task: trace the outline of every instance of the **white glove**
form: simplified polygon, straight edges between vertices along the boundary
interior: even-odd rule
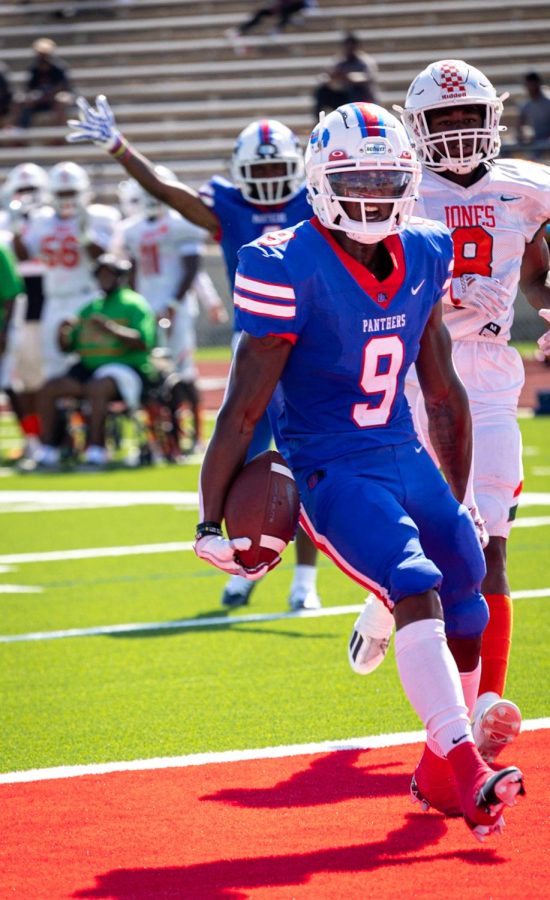
[[[207,534],[195,540],[194,549],[197,556],[212,565],[232,575],[240,575],[252,581],[260,580],[268,571],[276,566],[282,560],[278,556],[271,565],[263,564],[254,569],[248,569],[241,565],[235,557],[236,552],[249,549],[252,543],[249,538],[237,538],[230,540],[226,539],[222,536],[211,534]]]
[[[546,355],[550,355],[550,328],[538,339],[537,343],[541,351]],[[550,322],[550,309],[539,309],[539,314],[545,321]]]
[[[476,505],[469,508],[469,511],[474,523],[482,549],[486,548],[489,542],[489,535],[485,526],[485,521],[481,516],[479,511]]]
[[[472,274],[465,274],[457,278],[453,278],[451,292],[453,301],[459,301],[460,306],[474,309],[485,314],[491,319],[499,318],[508,310],[509,296],[507,291],[498,280],[483,276]]]
[[[9,226],[14,236],[22,234],[27,217],[27,213],[25,208],[25,204],[20,200],[12,200],[8,206]]]
[[[123,145],[123,140],[116,126],[114,115],[105,96],[100,94],[96,99],[96,104],[95,108],[90,105],[84,97],[79,97],[76,102],[79,110],[79,119],[69,119],[67,123],[72,130],[66,137],[67,142],[72,143],[91,141],[103,146],[108,152],[113,153]]]

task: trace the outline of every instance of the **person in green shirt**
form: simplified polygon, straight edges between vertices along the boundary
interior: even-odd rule
[[[9,329],[15,301],[18,295],[25,292],[25,286],[17,271],[17,260],[13,253],[7,245],[0,243],[0,388],[7,388],[11,387],[8,366],[8,356],[7,352],[9,339]]]
[[[41,444],[34,461],[41,467],[53,467],[59,462],[60,450],[55,444],[56,403],[61,399],[74,398],[86,401],[90,411],[88,425],[88,446],[85,452],[85,462],[92,465],[102,465],[108,460],[105,444],[105,422],[110,402],[122,399],[128,408],[134,409],[140,405],[143,389],[155,381],[155,370],[150,356],[156,339],[156,320],[145,298],[126,286],[132,263],[104,253],[97,259],[96,276],[104,295],[90,302],[81,309],[76,320],[66,320],[60,325],[59,338],[60,346],[65,352],[78,354],[80,360],[62,376],[51,379],[42,388],[39,399],[40,416],[42,425]]]

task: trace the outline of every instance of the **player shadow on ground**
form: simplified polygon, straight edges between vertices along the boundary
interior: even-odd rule
[[[216,801],[246,808],[290,808],[329,805],[354,799],[395,796],[408,796],[411,774],[387,771],[402,765],[398,759],[393,763],[368,765],[369,750],[359,749],[331,752],[315,758],[304,771],[294,773],[288,780],[266,788],[237,788],[225,789],[201,797],[200,801]],[[361,757],[366,758],[362,765],[354,765]]]
[[[305,884],[318,873],[347,874],[367,873],[383,867],[390,880],[392,866],[396,875],[399,867],[422,863],[426,865],[447,860],[452,863],[459,861],[475,866],[508,862],[491,848],[445,851],[444,844],[441,850],[421,856],[417,855],[431,845],[439,844],[446,835],[447,829],[444,818],[422,814],[408,813],[402,826],[371,843],[317,850],[312,852],[240,858],[153,869],[136,868],[113,870],[97,876],[95,887],[78,890],[72,896],[76,898],[108,898],[112,900],[150,900],[162,897],[176,897],[181,900],[245,900],[251,890]],[[361,839],[361,823],[348,825]],[[243,835],[243,845],[248,839]]]
[[[229,614],[222,611],[218,613],[196,615],[195,620],[201,624],[191,625],[184,619],[169,620],[165,623],[148,626],[144,625],[143,629],[122,630],[104,635],[112,639],[159,638],[174,637],[206,630],[210,632],[230,629],[232,631],[238,633],[242,630],[247,635],[257,634],[261,636],[272,635],[280,638],[307,639],[311,641],[320,640],[341,640],[340,636],[330,633],[322,633],[310,634],[289,629],[276,629],[268,628],[263,625],[255,627],[256,623],[246,621],[232,620]],[[219,618],[225,621],[209,623],[210,619]]]

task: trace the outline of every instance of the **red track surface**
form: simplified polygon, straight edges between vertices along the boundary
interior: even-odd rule
[[[418,812],[407,799],[409,778],[420,753],[419,745],[171,769],[90,776],[0,787],[3,833],[0,849],[0,897],[27,900],[65,900],[69,898],[109,898],[115,900],[164,900],[171,897],[192,900],[233,900],[247,898],[328,900],[403,897],[490,900],[548,897],[546,837],[543,833],[550,787],[546,731],[522,734],[512,758],[525,771],[528,796],[506,815],[509,822],[505,835],[482,846],[476,843],[460,820],[446,820],[438,814]]]

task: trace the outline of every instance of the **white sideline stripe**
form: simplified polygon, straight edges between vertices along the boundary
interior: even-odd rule
[[[419,743],[425,740],[425,731],[409,732],[377,735],[305,744],[291,745],[236,751],[238,750],[192,754],[179,756],[97,764],[66,766],[38,769],[0,774],[0,784],[9,784],[78,777],[89,775],[100,775],[117,772],[134,771],[141,771],[198,766],[264,759],[270,759],[351,750],[377,749]],[[550,728],[550,717],[523,721],[522,732],[546,729]]]
[[[0,594],[34,593],[43,593],[44,588],[40,586],[35,586],[0,584]]]
[[[520,528],[529,528],[550,525],[550,515],[545,517],[527,517],[517,518],[514,522],[513,529]]]
[[[0,556],[0,564],[19,564],[43,562],[49,562],[124,556],[190,551],[193,547],[193,542],[170,542],[166,543],[112,547],[79,549],[59,551],[47,551],[36,553],[9,554]]]
[[[326,617],[359,612],[363,608],[362,604],[312,610],[304,610],[289,612],[263,613],[229,617],[225,615],[210,618],[190,619],[142,623],[133,623],[85,628],[6,635],[0,635],[0,643],[10,643],[59,639],[74,637],[80,637],[149,631],[226,626],[231,626],[238,624],[265,622],[288,619]]]
[[[191,629],[223,626],[230,627],[237,624],[257,623],[299,618],[313,618],[330,617],[362,612],[364,604],[350,605],[324,608],[316,610],[303,610],[290,612],[262,613],[228,617],[227,615],[209,618],[189,619],[155,622],[121,624],[40,632],[0,635],[0,644],[9,644],[21,642],[42,641],[59,639],[131,633],[143,631],[166,631],[178,629]],[[550,588],[512,593],[512,599],[526,599],[544,597],[550,597]]]
[[[198,509],[198,492],[194,491],[76,491],[0,491],[0,513],[29,512],[74,509],[89,509],[132,506],[139,505],[168,505],[193,509]]]
[[[124,507],[138,505],[169,505],[182,508],[198,509],[199,501],[198,492],[187,491],[18,491],[0,491],[0,513],[29,512],[72,509],[93,508]],[[520,497],[520,509],[531,506],[550,506],[550,493],[541,493],[527,492]],[[517,519],[514,528],[520,523],[529,519]],[[14,474],[10,468],[6,474]]]

